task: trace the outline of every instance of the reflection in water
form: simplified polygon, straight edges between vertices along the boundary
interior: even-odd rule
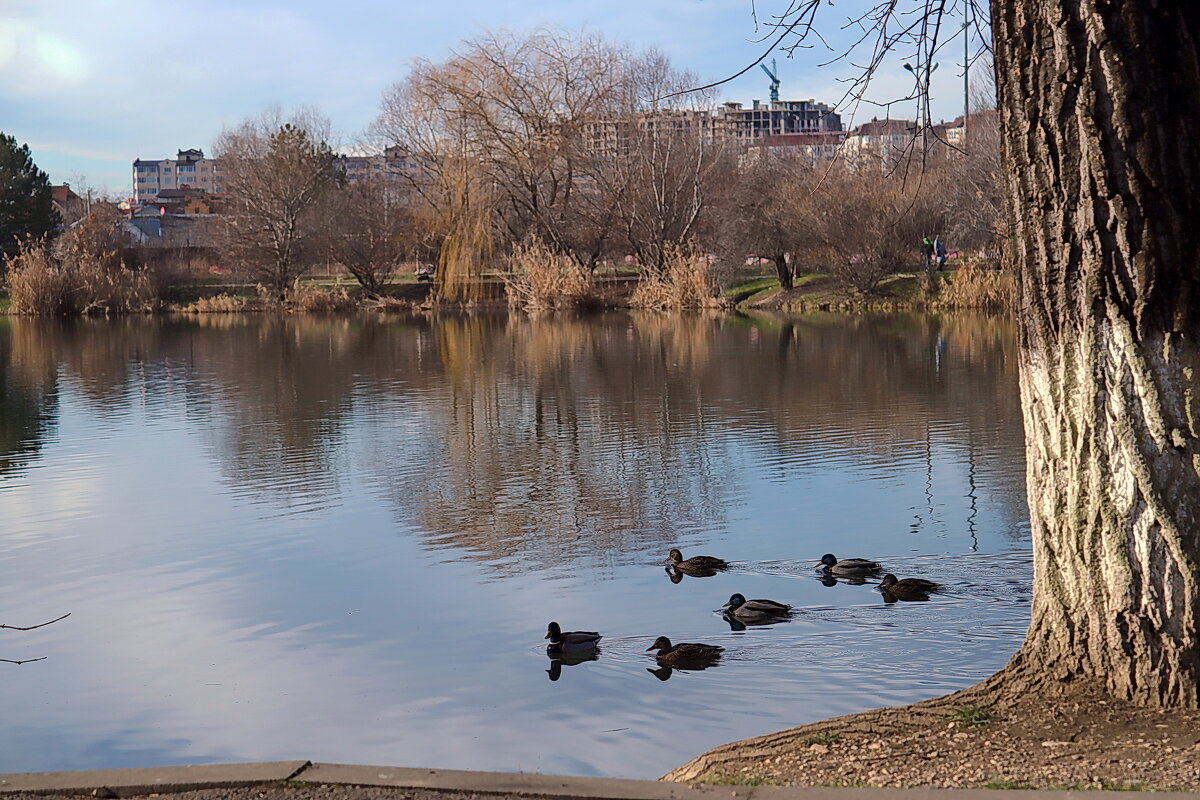
[[[0,316],[0,478],[19,469],[38,453],[41,443],[53,422],[56,404],[54,373],[55,367],[53,360],[45,362],[31,360],[23,357],[27,343],[13,336],[9,320]]]
[[[574,666],[599,659],[599,651],[593,650],[588,653],[562,653],[555,655],[548,654],[551,661],[549,669],[545,670],[551,682],[558,681],[561,676],[563,666]]]
[[[0,569],[0,607],[33,618],[64,607],[77,613],[71,635],[50,629],[29,644],[50,658],[1,687],[0,772],[278,758],[305,751],[326,760],[651,777],[711,745],[796,723],[960,688],[1003,664],[1027,627],[1028,565],[1022,435],[1011,324],[982,317],[812,315],[794,318],[604,314],[590,319],[237,316],[101,321],[0,320]],[[866,585],[829,592],[809,579],[818,554],[839,549],[876,554],[901,574],[935,574],[952,588],[936,602],[889,613]],[[641,673],[645,636],[662,629],[684,639],[739,646],[718,670],[671,687],[680,702],[666,709]],[[603,658],[545,658],[527,646],[550,616],[610,632]],[[792,602],[806,613],[769,631],[710,611],[733,591]],[[732,571],[662,585],[660,558],[671,547],[733,558]],[[562,707],[546,715],[543,678],[596,659],[554,687]],[[622,729],[663,732],[653,737],[612,736]],[[881,676],[878,661],[904,665]]]

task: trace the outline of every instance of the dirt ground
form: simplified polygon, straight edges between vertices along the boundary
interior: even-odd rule
[[[1079,686],[1055,700],[1032,696],[1002,700],[979,687],[910,706],[882,709],[837,718],[719,747],[668,773],[663,779],[684,782],[885,787],[1032,788],[1200,790],[1200,711],[1147,709],[1108,699],[1093,687]]]

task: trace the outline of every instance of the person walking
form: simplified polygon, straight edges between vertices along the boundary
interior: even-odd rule
[[[927,272],[932,268],[934,253],[934,243],[927,235],[922,238],[922,250],[924,258],[924,268]]]
[[[948,253],[945,245],[941,238],[940,233],[935,235],[933,243],[933,254],[937,267],[938,271],[943,271],[947,260]]]

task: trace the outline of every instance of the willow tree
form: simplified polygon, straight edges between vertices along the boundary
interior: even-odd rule
[[[1025,644],[991,684],[999,691],[1058,693],[1080,680],[1103,685],[1112,696],[1153,706],[1194,708],[1200,705],[1200,262],[1200,164],[1193,141],[1200,122],[1200,4],[1109,0],[990,0],[990,18],[1003,145],[1009,252],[1019,285],[1020,386],[1027,439],[1027,484],[1034,555],[1032,619]],[[883,65],[883,53],[909,48],[918,90],[927,87],[941,32],[960,30],[962,14],[977,11],[974,0],[880,0],[857,21],[878,33],[867,74]],[[780,41],[815,30],[821,0],[792,3],[778,30]]]

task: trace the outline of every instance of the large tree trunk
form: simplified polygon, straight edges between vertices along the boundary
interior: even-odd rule
[[[1009,669],[1035,679],[1098,678],[1117,696],[1153,705],[1196,706],[1200,692],[1200,441],[1200,291],[1200,166],[1195,139],[1200,128],[1200,3],[1132,0],[992,0],[995,61],[1003,127],[1013,260],[1019,276],[1021,387],[1027,439],[1029,500],[1034,548],[1035,589],[1029,638]]]

